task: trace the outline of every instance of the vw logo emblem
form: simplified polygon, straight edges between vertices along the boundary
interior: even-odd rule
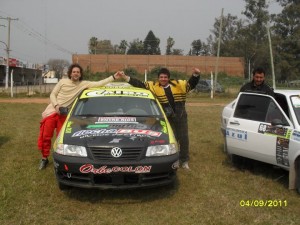
[[[117,147],[115,147],[111,149],[111,155],[116,158],[120,157],[122,155],[122,151],[121,148]]]

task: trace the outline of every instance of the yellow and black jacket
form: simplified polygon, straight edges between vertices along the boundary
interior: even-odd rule
[[[173,111],[174,110],[176,117],[180,118],[181,117],[186,116],[185,104],[186,100],[186,95],[190,90],[194,89],[197,84],[199,80],[200,76],[196,76],[192,75],[188,81],[184,80],[171,80],[169,81],[170,87],[174,100],[174,106],[170,105],[168,98],[168,97],[165,92],[164,87],[161,86],[158,81],[154,82],[152,81],[142,82],[134,78],[130,77],[129,83],[134,86],[137,87],[145,88],[151,90],[156,96],[159,101],[162,105],[164,107],[168,106],[172,106]]]

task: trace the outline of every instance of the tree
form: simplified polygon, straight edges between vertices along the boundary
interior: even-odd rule
[[[64,70],[70,65],[69,61],[62,59],[50,59],[47,64],[49,65],[49,69],[52,70],[54,70],[57,78],[62,78]]]
[[[167,40],[166,53],[166,55],[171,55],[172,53],[172,47],[174,46],[175,42],[173,38],[169,36]]]
[[[125,54],[126,52],[126,48],[127,50],[128,45],[126,40],[121,40],[120,44],[118,45],[114,45],[114,54]]]
[[[126,50],[128,46],[128,44],[126,40],[121,40],[119,47],[120,51],[121,54],[125,54],[126,52]]]
[[[239,19],[235,16],[229,14],[226,16],[222,17],[222,30],[220,50],[220,56],[226,56],[245,57],[245,68],[248,68],[249,64],[254,66],[261,65],[268,69],[270,68],[270,59],[268,43],[267,30],[266,28],[271,18],[268,11],[268,5],[266,4],[266,0],[245,0],[246,4],[245,9],[242,13],[246,16],[246,19]],[[213,31],[212,29],[213,36],[208,40],[206,54],[209,50],[211,55],[216,55],[219,34],[219,30],[221,19],[216,19]]]
[[[138,39],[134,39],[133,41],[129,43],[129,45],[127,53],[129,55],[140,55],[144,54],[144,46],[142,41]]]
[[[240,32],[243,28],[243,21],[238,19],[237,16],[234,16],[230,14],[226,15],[228,16],[223,16],[222,19],[222,30],[220,50],[220,55],[223,56],[241,56],[241,54],[240,49],[236,48],[236,43],[237,45],[238,41],[237,37],[241,35],[237,32]],[[218,39],[220,35],[219,34],[219,28],[221,24],[221,20],[220,19],[216,19],[214,24],[214,28],[215,29],[211,30],[214,36],[214,39],[211,35],[208,41],[208,46],[202,46],[203,50],[205,47],[206,54],[207,54],[209,50],[211,55],[216,55],[217,53]],[[240,38],[244,39],[244,37],[238,37]]]
[[[276,56],[276,69],[279,73],[280,77],[278,78],[281,80],[285,80],[298,79],[300,71],[300,34],[300,27],[299,23],[300,19],[300,5],[299,1],[295,1],[281,0],[280,3],[284,7],[281,14],[277,15],[274,19],[274,24],[273,28],[275,36],[275,40],[274,43],[276,47],[275,49],[277,53]]]
[[[96,49],[96,54],[113,54],[114,50],[113,45],[112,45],[110,40],[98,40],[98,41]]]
[[[91,37],[93,38],[90,38],[89,42],[88,46],[89,44],[89,54],[95,54],[98,42],[98,39],[95,37]]]
[[[149,55],[159,55],[161,54],[159,46],[160,42],[160,39],[156,37],[152,31],[150,30],[147,35],[143,43],[144,49],[144,54]]]
[[[260,65],[266,68],[270,68],[270,60],[269,47],[269,43],[267,35],[267,27],[269,24],[271,18],[268,11],[268,5],[265,0],[245,0],[246,4],[246,9],[243,13],[247,18],[248,26],[244,29],[242,29],[240,33],[244,36],[244,40],[245,40],[244,44],[247,43],[247,48],[245,48],[244,57],[249,60],[253,55],[252,60],[254,66]]]
[[[183,55],[183,51],[185,50],[182,49],[173,49],[171,54],[174,55]]]
[[[94,37],[92,37],[89,42],[89,53],[92,54],[112,54],[114,53],[114,49],[113,45],[112,45],[110,40],[99,40],[98,38]]]
[[[192,48],[192,55],[200,56],[199,55],[201,54],[202,48],[202,42],[199,38],[198,40],[194,40],[191,44]]]

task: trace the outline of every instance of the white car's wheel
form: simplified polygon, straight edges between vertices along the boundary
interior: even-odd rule
[[[300,159],[297,160],[296,169],[296,189],[299,194],[300,194]]]

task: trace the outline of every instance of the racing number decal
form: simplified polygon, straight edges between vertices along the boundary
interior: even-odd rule
[[[259,127],[258,132],[261,133],[265,133],[267,128],[267,125],[265,124],[260,124]]]

